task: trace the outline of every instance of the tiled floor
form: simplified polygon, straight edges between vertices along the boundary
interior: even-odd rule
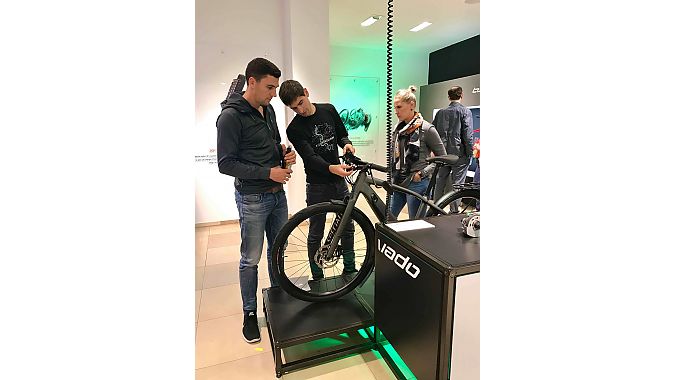
[[[249,344],[244,341],[241,334],[242,320],[241,301],[238,279],[238,268],[240,237],[238,223],[206,227],[196,227],[195,232],[195,256],[196,260],[195,277],[196,336],[195,345],[196,380],[226,379],[231,380],[242,379],[253,380],[264,379],[275,380],[274,362],[262,309],[261,289],[270,285],[267,270],[259,270],[258,312],[262,341],[256,344]],[[353,380],[370,379],[396,379],[379,354],[372,351],[284,375],[281,379],[349,379]],[[375,220],[372,212],[362,205],[363,200],[360,200],[359,207]],[[258,268],[266,268],[267,262],[264,253]]]

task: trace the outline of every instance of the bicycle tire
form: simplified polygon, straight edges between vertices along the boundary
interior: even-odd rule
[[[307,221],[309,226],[310,217],[325,215],[329,213],[343,216],[346,208],[346,204],[340,204],[325,202],[310,206],[296,213],[280,230],[272,246],[272,271],[280,287],[293,297],[310,302],[327,302],[345,296],[364,282],[373,268],[375,253],[375,231],[370,219],[360,210],[354,207],[351,218],[364,234],[364,239],[357,242],[365,241],[364,256],[363,261],[357,264],[355,255],[355,265],[356,273],[352,273],[345,277],[338,275],[330,276],[320,280],[309,280],[310,273],[306,283],[303,273],[310,268],[307,244],[307,235],[305,235],[305,246],[303,247],[303,239],[293,234],[299,227],[303,233],[301,224]],[[304,266],[303,258],[308,267],[297,278],[290,275],[291,270],[301,271],[293,267]],[[322,244],[326,241],[326,227],[321,240]],[[301,249],[287,250],[289,244]],[[336,285],[335,289],[330,288],[331,280]],[[285,263],[289,263],[289,271],[285,271]],[[288,256],[293,256],[299,260],[289,260]],[[357,243],[355,236],[353,245]],[[340,258],[344,266],[344,259]],[[352,251],[357,251],[355,246]],[[322,291],[322,285],[326,286]],[[314,281],[313,286],[309,283]],[[341,285],[338,280],[343,281]]]
[[[441,197],[437,204],[438,207],[445,210],[450,213],[456,214],[459,213],[463,213],[471,211],[478,211],[477,205],[479,204],[480,196],[480,189],[462,189]],[[464,207],[459,206],[457,212],[451,212],[447,209],[453,201],[461,201]],[[434,209],[430,208],[425,216],[436,216],[441,214]]]

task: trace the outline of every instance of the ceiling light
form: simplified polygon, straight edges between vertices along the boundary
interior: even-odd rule
[[[412,32],[416,32],[421,30],[431,25],[431,23],[425,21],[415,27],[409,30]]]
[[[368,18],[361,23],[362,26],[366,27],[371,25],[380,19],[383,16],[377,15],[375,15]]]

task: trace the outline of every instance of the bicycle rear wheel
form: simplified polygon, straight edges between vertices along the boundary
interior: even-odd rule
[[[443,196],[443,197],[439,199],[437,206],[450,214],[458,214],[479,211],[480,203],[479,204],[480,194],[480,189],[470,188],[468,189],[461,189]],[[426,216],[435,216],[441,214],[433,209],[429,209]]]
[[[277,277],[279,285],[289,294],[299,299],[311,302],[329,301],[344,296],[363,283],[373,267],[375,250],[374,245],[375,230],[367,216],[357,209],[353,209],[348,227],[341,237],[335,236],[332,232],[344,216],[346,205],[326,202],[310,206],[298,212],[280,230],[273,244],[272,251],[272,259],[273,275]],[[327,248],[330,244],[330,237],[340,239],[338,247],[333,255],[327,254]]]

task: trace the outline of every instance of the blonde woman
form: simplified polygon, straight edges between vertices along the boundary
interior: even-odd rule
[[[394,109],[399,122],[393,131],[392,140],[393,152],[392,156],[394,161],[392,164],[393,172],[392,176],[394,183],[420,194],[424,192],[428,186],[434,165],[426,163],[425,159],[431,156],[431,151],[436,156],[446,155],[446,152],[440,137],[435,127],[423,119],[422,115],[416,111],[417,102],[415,94],[416,90],[415,85],[408,88],[397,91],[394,98]],[[396,218],[403,208],[405,203],[408,207],[409,218],[414,218],[421,202],[417,198],[400,192],[395,192],[392,197],[390,210]]]

